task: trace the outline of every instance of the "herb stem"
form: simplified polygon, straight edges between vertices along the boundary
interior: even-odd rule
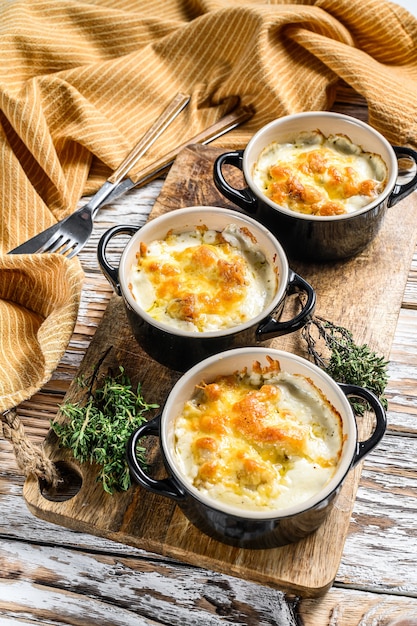
[[[58,437],[61,446],[71,449],[75,459],[82,463],[87,462],[98,464],[100,468],[97,478],[102,484],[104,490],[108,493],[129,489],[131,480],[125,452],[127,441],[134,430],[146,419],[146,414],[152,409],[159,407],[155,404],[148,404],[143,397],[140,383],[134,392],[130,380],[120,365],[118,375],[113,376],[109,372],[104,378],[102,386],[98,382],[98,365],[89,379],[78,378],[77,382],[80,387],[87,390],[87,396],[84,404],[66,402],[59,408],[66,421],[54,420],[50,425]],[[144,462],[144,449],[138,446],[137,452]]]
[[[344,327],[336,324],[319,316],[313,316],[307,323],[301,333],[307,345],[308,353],[316,364],[330,375],[336,382],[356,385],[367,388],[376,394],[385,408],[387,408],[387,400],[384,394],[388,381],[388,375],[387,371],[388,361],[374,352],[366,344],[360,345],[356,344],[350,331]],[[353,408],[358,415],[363,415],[368,405],[364,401],[352,398],[351,403]]]

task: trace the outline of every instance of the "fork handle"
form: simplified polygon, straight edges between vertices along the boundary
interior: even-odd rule
[[[119,166],[107,180],[108,182],[116,184],[122,180],[151,146],[167,127],[177,116],[190,101],[190,96],[185,94],[179,93],[165,109],[153,124],[146,132]]]

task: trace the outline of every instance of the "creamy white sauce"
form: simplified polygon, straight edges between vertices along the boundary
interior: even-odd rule
[[[129,283],[132,295],[139,306],[156,320],[182,330],[197,332],[207,332],[236,326],[254,318],[264,310],[273,299],[277,289],[278,279],[275,271],[254,239],[234,224],[230,224],[222,231],[220,241],[218,231],[201,229],[180,233],[169,233],[166,238],[149,242],[145,255],[132,266],[129,276]],[[227,291],[232,279],[228,280],[216,274],[217,263],[227,264],[232,274],[239,263],[242,284],[232,284],[232,289]],[[210,264],[193,262],[194,253],[202,250],[202,245],[209,256]],[[172,275],[164,268],[171,268]],[[152,259],[156,265],[152,270]],[[193,312],[188,315],[191,306]],[[163,276],[164,270],[168,276]]]
[[[387,178],[387,167],[380,155],[363,151],[361,147],[352,143],[348,137],[340,135],[326,137],[319,131],[301,133],[292,143],[282,143],[274,142],[269,145],[261,152],[253,169],[253,179],[258,188],[270,198],[272,193],[273,176],[271,176],[271,168],[278,165],[290,169],[298,184],[314,191],[322,197],[316,203],[321,204],[331,202],[338,203],[345,213],[351,213],[370,203],[384,189]],[[346,178],[346,168],[353,170],[356,185],[369,180],[375,183],[375,192],[371,195],[358,192],[352,195],[343,188],[343,178]],[[283,207],[303,213],[321,214],[314,210],[310,211],[308,204],[302,199],[291,197],[291,193],[297,194],[297,190],[289,193],[286,197],[275,201]],[[316,151],[326,156],[328,168],[320,173],[307,171],[306,164],[307,154]],[[335,171],[342,176],[342,184],[337,186],[330,184]]]
[[[315,386],[306,377],[280,372],[267,376],[242,374],[242,381],[245,385],[252,380],[255,389],[260,389],[263,384],[276,386],[280,392],[275,405],[262,420],[261,429],[278,427],[284,432],[288,429],[290,445],[278,438],[274,443],[267,437],[262,441],[262,432],[243,432],[233,423],[235,397],[229,385],[222,397],[221,410],[216,403],[214,413],[207,409],[207,397],[202,400],[200,391],[186,403],[182,412],[175,421],[175,455],[182,474],[204,495],[214,500],[248,510],[280,510],[303,502],[318,493],[332,478],[338,465],[343,445],[342,421],[340,415]],[[295,427],[304,437],[301,449],[291,447],[291,430]],[[195,451],[200,438],[214,440],[216,447]],[[200,473],[206,467],[205,462],[216,464],[216,470],[213,475]],[[212,430],[207,425],[207,418],[210,414],[216,416]],[[219,434],[216,425],[220,421],[229,425]],[[246,474],[242,468],[242,458],[248,461]],[[258,467],[263,475],[259,479]]]

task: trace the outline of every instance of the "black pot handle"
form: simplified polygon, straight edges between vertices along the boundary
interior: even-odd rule
[[[316,294],[314,289],[306,280],[290,269],[289,274],[289,278],[287,294],[290,294],[301,291],[307,293],[307,299],[301,311],[293,318],[287,321],[278,321],[272,315],[261,322],[258,327],[256,332],[257,340],[262,341],[294,332],[302,328],[311,318],[314,312],[316,303]]]
[[[355,385],[341,383],[337,383],[347,397],[352,396],[360,397],[368,402],[374,412],[376,421],[374,429],[372,433],[368,439],[364,441],[358,441],[356,453],[353,460],[353,467],[364,458],[381,440],[385,433],[387,425],[386,412],[377,396],[371,391],[365,388]]]
[[[241,189],[236,189],[229,184],[224,177],[222,167],[226,164],[232,165],[243,171],[243,150],[236,151],[225,153],[216,158],[214,165],[213,175],[216,188],[228,199],[245,211],[251,214],[256,212],[258,201],[256,197],[248,187]]]
[[[412,180],[402,185],[398,181],[388,199],[388,207],[392,207],[411,193],[417,188],[417,170]],[[398,159],[402,157],[410,157],[414,162],[417,167],[417,152],[414,150],[406,147],[392,146],[395,152]]]
[[[97,249],[97,254],[98,262],[103,273],[113,288],[117,295],[121,296],[121,292],[119,280],[119,273],[118,268],[114,267],[107,261],[106,254],[106,249],[111,239],[116,236],[122,234],[126,234],[132,236],[138,231],[140,227],[127,225],[118,225],[111,228],[103,234],[99,241]]]
[[[159,414],[151,420],[143,424],[131,434],[126,448],[127,462],[132,476],[138,484],[147,490],[157,494],[177,501],[181,501],[186,497],[185,493],[175,480],[171,477],[163,479],[155,479],[150,477],[137,459],[136,450],[137,445],[140,439],[146,436],[155,436],[160,437],[160,425],[161,415]]]

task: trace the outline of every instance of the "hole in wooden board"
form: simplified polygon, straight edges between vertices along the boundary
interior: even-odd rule
[[[80,490],[83,482],[81,473],[72,464],[62,461],[57,461],[55,464],[61,479],[56,487],[53,487],[44,480],[39,480],[40,489],[42,496],[49,501],[62,502],[69,500],[75,496]]]

